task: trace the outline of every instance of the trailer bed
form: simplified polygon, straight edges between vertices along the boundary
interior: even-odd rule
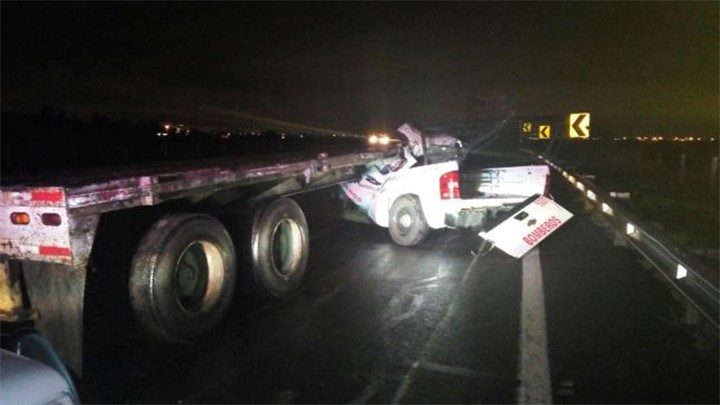
[[[338,183],[353,178],[357,168],[385,156],[380,152],[358,152],[330,156],[324,153],[314,156],[308,154],[278,155],[253,158],[223,158],[111,168],[95,171],[78,171],[37,174],[20,179],[4,178],[0,190],[0,255],[15,259],[67,264],[73,266],[84,266],[89,256],[100,215],[107,212],[142,206],[154,206],[171,200],[188,199],[199,201],[224,190],[268,183],[267,190],[256,197],[262,198],[286,195]]]

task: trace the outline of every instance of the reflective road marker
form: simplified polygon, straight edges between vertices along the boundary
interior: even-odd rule
[[[522,258],[522,293],[519,348],[519,377],[520,385],[517,392],[517,404],[552,404],[552,396],[549,367],[545,304],[539,250],[535,247]]]

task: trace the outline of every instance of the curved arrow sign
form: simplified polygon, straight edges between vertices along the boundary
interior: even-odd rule
[[[569,115],[569,138],[573,138],[588,139],[590,132],[590,113],[574,113]]]
[[[547,125],[541,125],[539,126],[538,137],[540,139],[550,139],[551,135],[551,126]]]

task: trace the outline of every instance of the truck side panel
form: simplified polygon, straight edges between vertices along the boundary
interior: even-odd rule
[[[445,227],[445,208],[441,202],[439,195],[439,179],[442,174],[459,169],[456,161],[442,163],[415,167],[391,175],[378,193],[377,204],[373,207],[374,219],[377,224],[384,227],[389,227],[389,212],[395,200],[401,195],[410,194],[418,196],[426,221],[431,228],[436,229]]]

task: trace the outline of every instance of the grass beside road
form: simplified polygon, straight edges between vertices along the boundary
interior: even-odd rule
[[[639,190],[633,193],[633,205],[637,210],[637,214],[642,216],[657,224],[661,224],[661,227],[675,243],[684,248],[691,249],[718,249],[719,234],[718,229],[718,207],[695,201],[687,201],[663,195]]]
[[[662,230],[679,246],[688,250],[720,250],[720,203],[717,173],[713,174],[711,170],[712,158],[718,154],[717,144],[699,145],[689,145],[603,142],[589,142],[563,145],[561,156],[555,157],[581,174],[595,174],[594,182],[604,191],[626,191],[631,193],[630,210]]]

